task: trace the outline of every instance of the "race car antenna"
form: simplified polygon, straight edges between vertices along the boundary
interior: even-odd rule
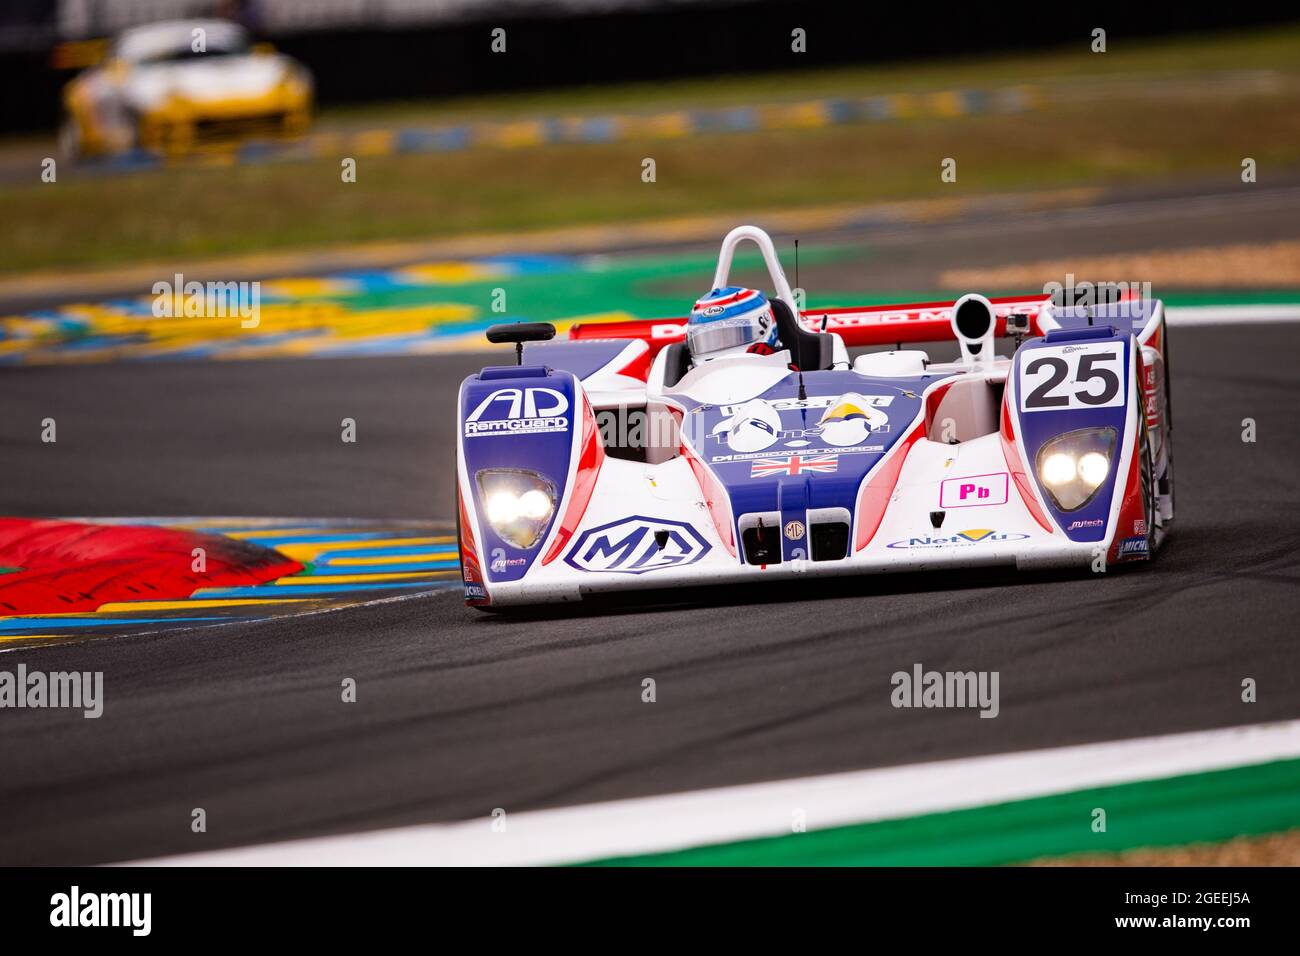
[[[795,277],[796,279],[795,288],[799,290],[799,241],[796,237],[794,241],[795,253]]]
[[[807,397],[806,389],[803,377],[802,369],[797,366],[792,365],[798,374],[798,401],[806,401]],[[796,237],[794,241],[795,253],[795,289],[799,291],[799,241]],[[802,325],[801,309],[796,315],[796,325]],[[825,317],[823,317],[823,332],[825,329]],[[796,301],[795,306],[798,310],[800,304]],[[799,292],[795,292],[797,300]]]

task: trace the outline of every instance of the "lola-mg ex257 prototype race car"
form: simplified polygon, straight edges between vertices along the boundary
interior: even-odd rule
[[[772,302],[782,350],[692,362],[682,319],[579,325],[563,341],[543,322],[494,326],[488,340],[515,343],[518,365],[487,367],[463,381],[459,394],[458,523],[465,600],[478,608],[576,600],[598,593],[788,578],[996,565],[1094,568],[1152,558],[1173,519],[1173,473],[1164,312],[1159,300],[1131,300],[1090,307],[1054,307],[1050,297],[989,300],[973,293],[953,302],[799,312],[770,238],[756,227],[741,226],[724,239],[712,288],[724,289],[737,243],[751,239],[761,250],[776,295]],[[959,360],[939,364],[908,344],[957,340]],[[896,345],[849,360],[848,347]],[[1013,357],[995,354],[1000,336],[1015,342]]]

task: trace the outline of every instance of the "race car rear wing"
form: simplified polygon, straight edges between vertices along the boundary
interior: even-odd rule
[[[808,331],[834,332],[842,338],[846,347],[881,346],[903,343],[954,341],[951,318],[954,301],[805,310],[799,313],[801,322]],[[569,329],[569,339],[638,339],[647,343],[653,355],[665,346],[685,340],[687,318],[672,318],[577,324]],[[1051,304],[1051,296],[1041,294],[1031,297],[1003,297],[991,299],[996,319],[995,336],[999,337],[1019,331],[1032,336],[1044,334],[1046,329],[1040,328],[1039,318]],[[1007,331],[1008,318],[1014,316],[1011,333]]]

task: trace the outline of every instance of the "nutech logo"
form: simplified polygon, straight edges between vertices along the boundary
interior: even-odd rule
[[[508,387],[495,390],[482,400],[465,421],[464,434],[466,438],[505,435],[534,434],[568,431],[569,420],[566,414],[570,406],[569,398],[559,390],[543,387]]]
[[[586,531],[578,540],[565,558],[566,563],[579,570],[591,572],[609,571],[636,574],[695,563],[711,550],[709,543],[691,525],[676,521],[633,516]]]

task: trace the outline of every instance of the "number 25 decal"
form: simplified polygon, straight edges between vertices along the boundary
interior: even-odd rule
[[[1111,407],[1123,404],[1124,346],[1117,342],[1093,347],[1075,345],[1033,349],[1022,361],[1018,386],[1022,412],[1066,409]]]

